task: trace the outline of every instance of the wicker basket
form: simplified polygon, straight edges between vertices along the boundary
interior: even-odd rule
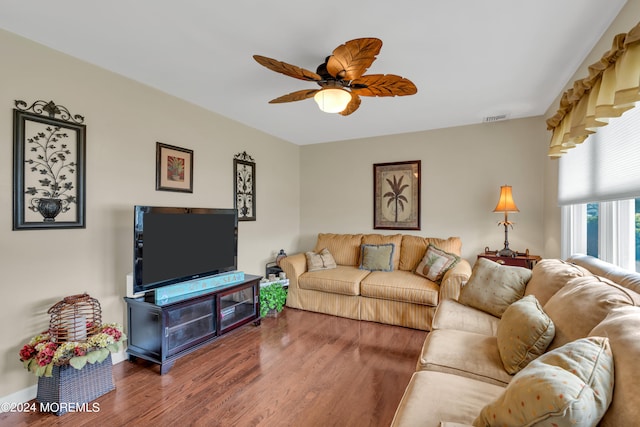
[[[82,406],[115,389],[113,379],[111,354],[103,362],[92,364],[88,363],[80,370],[76,369],[69,365],[53,366],[52,377],[39,377],[36,400],[40,403],[40,410],[52,412],[59,416],[70,411],[87,411],[90,407]]]

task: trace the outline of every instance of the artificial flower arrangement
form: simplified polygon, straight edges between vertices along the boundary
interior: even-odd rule
[[[24,345],[19,354],[25,368],[39,377],[51,377],[54,365],[69,365],[78,370],[83,368],[88,363],[100,363],[106,359],[111,352],[117,352],[120,348],[122,342],[126,340],[126,336],[118,324],[112,323],[102,325],[97,332],[82,342],[71,341],[59,343],[53,342],[48,330],[32,338],[28,344]],[[88,330],[91,325],[87,324]]]

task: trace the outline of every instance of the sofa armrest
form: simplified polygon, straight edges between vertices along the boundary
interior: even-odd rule
[[[461,259],[455,266],[446,272],[440,284],[439,301],[446,299],[452,299],[457,300],[459,296],[461,288],[465,285],[471,275],[472,271],[471,266],[467,260]]]
[[[299,308],[304,308],[300,300],[300,290],[298,282],[298,278],[307,271],[307,266],[306,255],[302,253],[292,255],[288,256],[280,261],[280,266],[286,274],[289,281],[286,304],[288,307]]]
[[[307,271],[307,266],[306,257],[304,253],[300,253],[288,256],[280,261],[280,266],[286,274],[286,275],[289,280],[289,287],[292,288],[292,287],[297,288],[298,286],[298,277],[302,274]]]

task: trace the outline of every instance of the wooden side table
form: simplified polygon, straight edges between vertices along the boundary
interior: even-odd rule
[[[536,263],[541,260],[541,256],[533,255],[529,254],[528,250],[524,253],[518,253],[513,257],[503,257],[498,255],[497,251],[493,251],[485,250],[485,252],[477,255],[478,258],[485,258],[503,265],[523,267],[533,269]]]

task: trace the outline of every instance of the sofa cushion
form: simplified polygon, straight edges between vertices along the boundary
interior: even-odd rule
[[[319,233],[314,252],[319,253],[322,249],[327,248],[333,256],[338,265],[355,266],[359,266],[360,246],[362,242],[362,234],[343,234]]]
[[[312,272],[310,271],[324,270],[329,269],[336,268],[336,263],[333,257],[327,248],[323,248],[319,253],[310,252],[306,252],[305,254],[307,261],[307,271]]]
[[[494,316],[483,311],[461,304],[455,300],[445,299],[439,303],[432,324],[432,330],[443,329],[451,329],[478,333],[490,336],[495,336],[500,318]]]
[[[625,306],[612,309],[605,319],[601,322],[590,332],[589,336],[608,336],[614,361],[615,390],[612,403],[599,424],[600,427],[634,426],[640,419],[640,371],[637,364],[640,359],[640,307]]]
[[[372,272],[362,279],[361,284],[360,294],[365,297],[434,306],[438,306],[439,290],[438,285],[427,279],[406,271],[395,271],[391,272]]]
[[[528,295],[510,305],[505,311],[498,324],[497,337],[497,344],[500,356],[505,369],[510,374],[515,374],[525,367],[531,361],[543,354],[555,336],[555,330],[553,322],[545,313],[534,295]]]
[[[365,234],[362,238],[362,244],[373,245],[377,245],[394,244],[394,251],[392,259],[392,264],[393,270],[397,270],[399,267],[400,254],[402,238],[402,234],[387,235],[377,234]]]
[[[419,426],[424,427],[439,427],[441,421],[471,424],[484,405],[493,400],[503,392],[503,387],[470,378],[433,371],[418,371],[413,374],[397,409],[391,427]]]
[[[401,243],[399,269],[406,271],[415,271],[417,266],[424,256],[428,245],[431,244],[447,252],[460,256],[462,244],[460,237],[450,237],[446,239],[434,238],[426,238],[418,236],[408,235],[403,235]]]
[[[416,370],[426,370],[444,372],[476,379],[497,385],[506,386],[512,378],[505,370],[499,354],[496,337],[471,332],[440,329],[442,330],[432,330],[428,335],[424,343],[421,354],[417,363]]]
[[[575,426],[595,426],[610,405],[613,389],[613,374],[614,366],[608,339],[601,336],[577,340],[544,355],[533,361],[513,378],[500,397],[493,402],[484,407],[474,422],[474,426],[532,425]]]
[[[556,331],[555,337],[548,349],[553,349],[580,338],[586,337],[593,328],[604,319],[613,308],[624,305],[638,305],[640,301],[640,296],[632,291],[618,285],[605,278],[598,276],[587,276],[572,279],[543,305],[544,310],[554,323]]]
[[[363,270],[376,271],[393,271],[393,258],[395,250],[395,245],[391,243],[387,244],[382,244],[378,245],[370,244],[361,244],[361,258],[359,268]]]
[[[532,276],[527,285],[525,291],[525,296],[534,294],[543,307],[550,298],[572,278],[588,276],[592,275],[589,271],[584,268],[568,262],[557,259],[544,259],[536,263],[532,271]]]
[[[425,255],[416,268],[415,273],[437,283],[440,283],[445,273],[460,261],[460,257],[456,255],[440,249],[429,243]]]
[[[360,295],[360,281],[370,273],[367,271],[356,268],[358,267],[338,265],[335,269],[321,270],[310,272],[306,272],[299,276],[298,280],[298,284],[301,289],[313,290],[346,295]]]
[[[473,266],[472,273],[466,285],[462,288],[459,299],[461,303],[484,311],[500,318],[509,305],[523,297],[526,284],[531,277],[531,270],[522,267],[504,266],[484,258],[479,258]]]

